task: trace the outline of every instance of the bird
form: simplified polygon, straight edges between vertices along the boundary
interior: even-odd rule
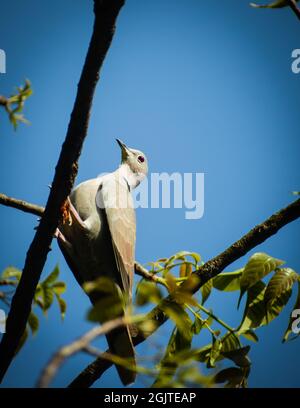
[[[126,314],[126,308],[131,305],[135,256],[136,226],[136,221],[132,190],[138,186],[147,175],[148,171],[148,162],[144,153],[138,150],[127,147],[121,140],[116,139],[121,149],[121,164],[114,172],[82,182],[72,191],[67,200],[67,208],[69,215],[68,222],[62,220],[59,224],[56,235],[59,246],[69,267],[79,284],[83,287],[87,282],[94,281],[99,278],[109,278],[118,290],[124,295],[127,302],[123,310],[119,311],[117,316],[122,316]],[[134,331],[132,327],[124,326],[115,329],[106,335],[110,351],[119,357],[128,358],[132,361],[132,370],[120,365],[116,365],[119,376],[124,386],[133,383],[136,377],[135,366],[135,352],[132,340],[132,336]],[[87,293],[93,304],[109,295],[100,290]],[[104,323],[104,317],[100,323]]]

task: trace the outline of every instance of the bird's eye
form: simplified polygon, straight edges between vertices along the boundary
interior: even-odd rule
[[[141,163],[143,163],[145,160],[143,156],[138,156],[138,161]]]

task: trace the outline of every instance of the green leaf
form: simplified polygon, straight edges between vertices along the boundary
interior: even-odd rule
[[[221,340],[214,337],[213,338],[212,346],[210,350],[208,362],[207,364],[208,368],[212,368],[215,367],[215,363],[219,356],[222,348],[222,342]]]
[[[300,309],[300,282],[298,279],[298,291],[296,301],[294,306],[290,315],[289,323],[282,340],[283,343],[289,340],[290,335],[293,333],[293,325],[294,325],[296,320],[295,320],[297,316],[293,316],[294,311]],[[299,336],[300,332],[296,333],[295,332],[296,336]],[[295,337],[291,338],[294,339]]]
[[[196,361],[203,362],[208,362],[212,346],[212,344],[208,344],[199,349],[193,350],[193,353],[191,353],[191,357],[193,357]]]
[[[63,299],[58,295],[56,293],[56,297],[59,307],[62,320],[66,317],[65,316],[67,305],[64,299]]]
[[[225,352],[227,352],[241,348],[241,344],[239,340],[238,335],[232,332],[228,332],[223,336],[222,341],[222,353]]]
[[[192,337],[193,332],[192,331],[192,322],[188,314],[184,309],[183,306],[178,304],[174,302],[165,300],[165,301],[161,302],[159,306],[169,317],[175,324],[182,335],[183,336],[188,340]]]
[[[241,292],[240,297],[238,303],[238,308],[240,303],[241,299],[245,292],[268,274],[284,263],[284,261],[274,258],[264,253],[256,253],[251,256],[244,269],[240,281],[240,286]]]
[[[94,292],[102,296],[108,295],[111,296],[115,296],[122,297],[122,293],[118,285],[116,285],[114,281],[111,279],[107,277],[100,277],[96,279],[95,280],[84,283],[83,287],[86,292],[90,295]]]
[[[165,352],[164,356],[160,362],[159,367],[159,373],[152,387],[163,387],[170,383],[177,369],[181,359],[180,356],[181,352],[185,352],[191,348],[192,335],[188,338],[179,331],[176,326],[172,333]]]
[[[123,296],[118,287],[111,280],[111,285],[105,280],[102,281],[104,282],[106,281],[107,285],[102,293],[100,298],[96,301],[94,305],[89,311],[87,317],[89,321],[102,323],[109,320],[116,318],[122,315],[124,312],[125,305]]]
[[[201,259],[200,255],[194,252],[185,251],[181,251],[171,256],[165,263],[165,268],[167,269],[175,263],[175,261],[180,260],[186,262],[189,257],[193,259],[195,267],[200,263]]]
[[[204,320],[197,316],[195,316],[195,319],[193,324],[192,325],[192,332],[197,335],[199,334],[202,329],[205,322]]]
[[[222,350],[222,354],[225,358],[229,359],[234,362],[237,366],[244,368],[246,367],[250,367],[251,363],[248,354],[250,350],[250,346],[246,346],[234,350],[228,351],[226,351],[226,352]]]
[[[212,280],[213,286],[215,288],[221,291],[235,291],[240,290],[240,279],[242,275],[243,271],[243,268],[233,272],[228,272],[222,273],[218,275]]]
[[[245,375],[243,370],[239,368],[235,367],[231,367],[222,370],[216,374],[214,378],[214,382],[218,384],[221,383],[227,382],[228,383],[224,386],[227,388],[238,388],[243,386],[243,383]]]
[[[259,340],[257,336],[253,330],[247,329],[249,330],[246,330],[238,333],[243,336],[247,339],[254,342],[258,342],[258,340]]]
[[[39,328],[39,320],[37,316],[32,312],[30,312],[28,320],[28,324],[32,332],[32,334],[36,334]]]
[[[181,278],[190,276],[192,272],[192,268],[193,269],[191,264],[189,263],[182,263],[181,267],[180,265],[179,275]]]
[[[2,273],[2,277],[3,279],[10,278],[17,278],[18,282],[19,281],[22,273],[22,271],[14,267],[10,266],[11,267],[7,267]]]
[[[60,295],[64,293],[65,293],[66,289],[66,284],[63,282],[59,281],[57,282],[56,282],[51,286],[53,290],[56,295]]]
[[[286,291],[290,291],[293,285],[298,279],[299,275],[291,268],[283,268],[277,270],[270,280],[267,286],[264,297],[267,308],[279,297],[281,297]]]
[[[41,284],[42,286],[46,285],[48,286],[55,282],[56,281],[58,277],[60,272],[59,270],[59,266],[57,264],[54,269],[49,275]]]
[[[156,304],[160,302],[163,297],[162,293],[159,287],[154,282],[150,282],[145,280],[141,280],[137,287],[135,301],[138,306],[142,306],[148,303],[152,303]]]
[[[50,308],[53,302],[54,298],[54,293],[52,289],[46,286],[45,286],[43,287],[42,288],[42,293],[43,311],[45,312]]]
[[[165,276],[166,281],[169,293],[171,294],[175,292],[178,288],[175,277],[169,272],[167,272]]]
[[[204,304],[209,297],[212,289],[213,285],[212,279],[211,279],[205,283],[201,288],[202,298],[202,304]]]
[[[285,305],[288,301],[291,294],[291,290],[284,293],[284,295],[277,299],[267,311],[265,304],[264,298],[266,286],[261,280],[253,286],[248,290],[247,301],[242,322],[239,328],[238,334],[240,334],[250,329],[254,329],[267,324],[271,322],[275,318],[279,315]]]

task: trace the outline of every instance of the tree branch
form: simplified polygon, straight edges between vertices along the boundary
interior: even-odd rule
[[[292,10],[295,14],[300,21],[300,10],[296,2],[296,0],[288,0],[289,5]]]
[[[258,225],[250,231],[239,240],[234,243],[223,252],[207,262],[194,272],[189,280],[185,281],[181,286],[182,290],[188,290],[194,293],[210,279],[222,272],[226,267],[269,238],[277,233],[279,229],[300,217],[300,198],[290,205],[276,213],[262,223]],[[70,388],[86,388],[91,386],[113,363],[100,357],[85,368],[69,385]],[[152,334],[162,325],[168,320],[168,316],[164,313],[159,305],[146,315],[145,320],[151,320],[155,323],[152,331],[147,333],[141,332],[133,340],[134,345],[138,345]],[[170,302],[175,301],[169,296],[162,302]]]
[[[4,108],[7,104],[7,98],[2,95],[0,95],[0,106],[4,106]]]
[[[2,380],[14,356],[21,337],[24,331],[31,308],[33,296],[46,260],[50,247],[61,213],[61,208],[72,189],[78,168],[78,161],[87,132],[93,96],[99,77],[99,72],[112,40],[117,16],[125,0],[94,0],[94,8],[95,18],[92,36],[78,86],[77,93],[66,136],[56,168],[51,190],[48,199],[45,210],[27,254],[20,282],[15,293],[7,320],[6,331],[0,345],[0,381]]]
[[[37,205],[26,202],[26,201],[13,198],[7,196],[7,195],[0,193],[0,204],[20,210],[24,212],[30,213],[35,215],[42,216],[45,209],[46,208]]]
[[[68,345],[64,346],[55,353],[46,366],[42,372],[37,384],[37,388],[46,388],[50,383],[53,379],[58,370],[65,361],[66,359],[79,352],[85,350],[94,339],[98,337],[108,333],[117,328],[127,324],[132,321],[122,317],[107,322],[101,325],[95,327],[79,338],[73,342]],[[109,353],[106,353],[102,356],[108,359],[109,357]]]
[[[135,273],[140,276],[147,280],[157,283],[161,283],[161,278],[150,272],[140,264],[136,262],[135,263]]]

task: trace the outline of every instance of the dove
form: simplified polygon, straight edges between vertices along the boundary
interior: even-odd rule
[[[56,235],[58,243],[67,263],[79,284],[83,286],[88,282],[97,280],[99,278],[109,278],[127,299],[127,303],[121,312],[116,317],[126,314],[126,308],[131,305],[135,256],[136,222],[132,191],[146,177],[148,170],[148,163],[145,154],[138,150],[129,148],[120,140],[116,139],[121,149],[121,163],[117,170],[111,173],[83,182],[73,189],[67,201],[69,222],[60,222]],[[110,351],[117,356],[130,359],[135,368],[135,354],[130,327],[125,326],[113,330],[106,335]],[[120,365],[116,365],[119,376],[123,384],[126,385],[135,382],[136,372]],[[110,295],[101,292],[93,291],[87,293],[92,303],[96,305],[98,300]]]

